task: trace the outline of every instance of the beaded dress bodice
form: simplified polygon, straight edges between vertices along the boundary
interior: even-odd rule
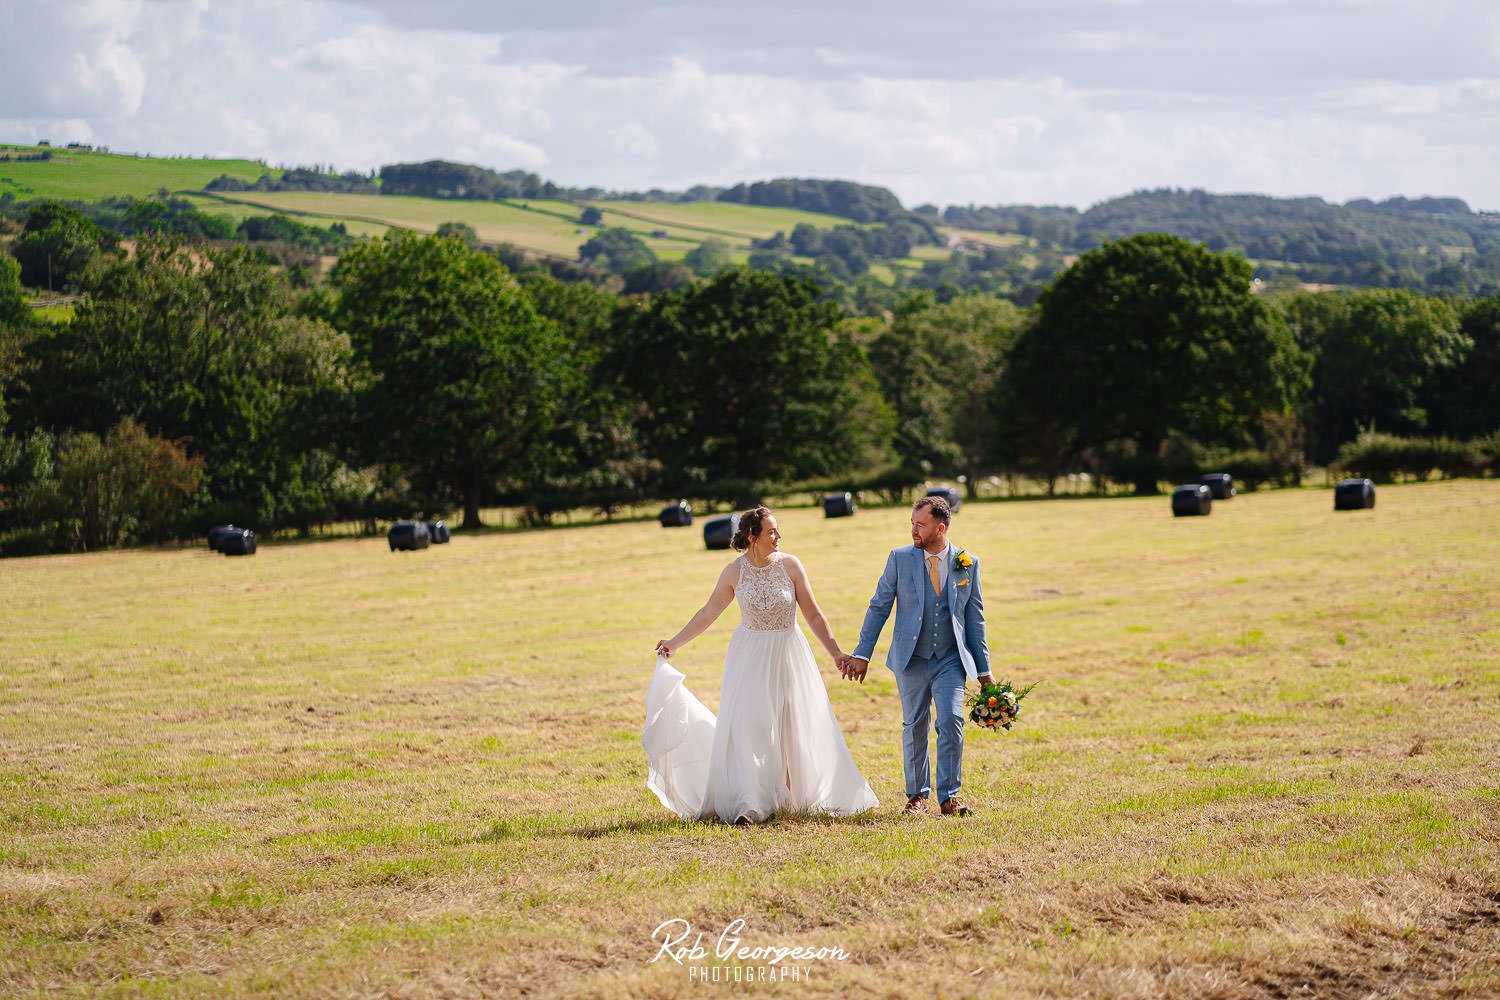
[[[744,627],[756,631],[776,631],[794,627],[796,612],[796,599],[795,588],[783,564],[783,556],[775,552],[767,566],[757,567],[751,564],[745,556],[740,557],[740,566],[736,597],[739,603]]]

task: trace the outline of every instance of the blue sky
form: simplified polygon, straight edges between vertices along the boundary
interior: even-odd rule
[[[285,165],[317,163],[364,170],[390,162],[440,158],[534,171],[567,185],[673,189],[784,176],[841,177],[889,187],[909,204],[1051,203],[1084,206],[1131,190],[1166,186],[1324,198],[1454,195],[1485,211],[1500,209],[1500,6],[1488,0],[1007,0],[918,4],[885,2],[517,3],[284,0],[0,0],[0,141],[81,141],[154,154],[247,156]]]

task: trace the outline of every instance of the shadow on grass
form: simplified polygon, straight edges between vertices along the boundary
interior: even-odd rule
[[[621,835],[676,834],[713,831],[731,831],[821,828],[871,829],[890,825],[891,815],[873,811],[853,816],[839,816],[799,813],[777,813],[764,823],[744,828],[715,820],[703,821],[684,820],[673,815],[665,815],[655,818],[625,818],[578,823],[574,817],[552,815],[496,820],[486,832],[464,840],[469,843],[495,843],[520,839],[549,838],[572,839],[596,839]]]

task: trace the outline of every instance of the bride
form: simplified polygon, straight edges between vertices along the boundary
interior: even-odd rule
[[[744,554],[724,568],[708,601],[674,637],[657,643],[658,660],[648,695],[643,744],[649,760],[649,785],[665,805],[684,818],[718,819],[739,824],[764,822],[778,811],[851,814],[871,809],[879,803],[850,755],[808,642],[795,622],[799,606],[812,632],[838,664],[845,660],[812,593],[802,563],[779,550],[780,535],[774,514],[762,505],[741,515],[732,545]],[[727,649],[717,720],[683,685],[683,675],[666,661],[717,619],[733,599],[739,602],[742,620]]]

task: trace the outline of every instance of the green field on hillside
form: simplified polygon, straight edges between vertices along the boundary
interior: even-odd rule
[[[311,192],[199,192],[210,181],[224,173],[252,182],[270,170],[262,163],[244,160],[154,158],[58,149],[50,161],[0,161],[0,194],[13,193],[18,199],[55,198],[86,201],[121,195],[152,196],[165,188],[203,210],[238,220],[250,216],[282,214],[319,227],[342,221],[352,235],[376,237],[394,227],[429,233],[448,221],[467,223],[486,243],[505,243],[564,259],[577,259],[579,247],[601,229],[578,222],[582,204],[543,199],[496,202]],[[851,223],[845,218],[790,209],[713,202],[663,203],[610,201],[591,203],[603,211],[602,227],[622,227],[636,234],[663,260],[676,260],[708,238],[727,240],[736,263],[748,260],[752,242],[807,224],[824,230]],[[920,267],[923,261],[947,258],[945,248],[918,247],[910,260],[876,266],[871,271],[883,281],[893,282],[896,268]],[[37,147],[0,146],[0,152],[35,152]]]
[[[803,221],[828,228],[848,222],[835,217],[784,209],[715,204],[651,205],[631,202],[599,204],[603,213],[601,226],[585,226],[578,220],[582,207],[569,202],[550,200],[524,200],[497,202],[301,192],[246,192],[221,195],[213,199],[244,213],[286,212],[322,224],[336,220],[386,225],[431,232],[448,220],[467,223],[488,243],[506,242],[570,259],[576,259],[578,248],[605,226],[631,230],[663,259],[676,259],[708,238],[724,238],[739,256],[748,257],[751,239],[789,231]]]
[[[392,228],[389,224],[354,218],[344,218],[321,215],[296,215],[268,207],[229,200],[214,195],[188,194],[180,196],[200,211],[227,216],[237,222],[245,218],[284,215],[305,224],[326,228],[335,222],[342,222],[351,235],[380,237]]]
[[[125,195],[144,197],[155,195],[163,188],[174,191],[199,189],[220,175],[227,174],[252,182],[265,173],[280,174],[262,163],[240,159],[138,157],[56,148],[48,161],[0,161],[0,196],[10,193],[20,200],[47,198],[90,201]],[[0,145],[0,155],[37,152],[42,148]]]
[[[578,246],[589,238],[589,229],[548,214],[521,209],[501,203],[394,196],[341,194],[309,192],[245,192],[226,196],[239,203],[286,213],[303,221],[325,224],[334,220],[353,220],[431,233],[444,222],[463,222],[473,227],[482,240],[493,243],[508,242],[556,256],[576,259]]]
[[[1024,245],[1031,245],[1032,241],[1028,237],[1015,233],[1003,234],[987,231],[943,227],[943,231],[948,235],[963,241],[984,245],[998,247],[1012,247]]]
[[[697,996],[721,989],[817,996],[1287,997],[1292,996],[1500,996],[1500,480],[1382,486],[1375,510],[1334,513],[1329,489],[1256,492],[1216,504],[1209,518],[1171,518],[1167,497],[966,504],[955,517],[953,539],[980,557],[996,673],[1037,686],[1011,734],[967,733],[964,792],[977,811],[970,820],[902,818],[900,704],[881,649],[864,686],[842,681],[819,651],[820,668],[853,755],[882,802],[873,813],[846,819],[782,816],[752,829],[678,822],[648,791],[640,736],[654,641],[673,633],[703,602],[729,554],[705,551],[698,527],[667,531],[650,522],[469,535],[419,553],[391,553],[382,538],[266,544],[253,558],[222,558],[198,546],[5,560],[0,580],[5,636],[0,671],[0,994],[8,997]],[[888,549],[907,541],[907,509],[884,507],[829,521],[816,509],[783,510],[784,549],[801,556],[837,639],[850,648]],[[711,709],[736,610],[674,658]],[[796,962],[798,981],[767,981],[768,960],[717,959],[717,940],[738,918],[743,946],[842,950]],[[663,958],[656,930],[674,920],[703,933],[703,957]]]
[[[716,202],[677,203],[613,202],[592,203],[604,211],[607,221],[614,215],[633,222],[632,227],[680,229],[692,234],[695,241],[717,236],[735,243],[767,238],[779,231],[789,235],[800,223],[820,229],[830,229],[843,225],[855,225],[850,220],[840,217],[785,208],[755,206]]]

